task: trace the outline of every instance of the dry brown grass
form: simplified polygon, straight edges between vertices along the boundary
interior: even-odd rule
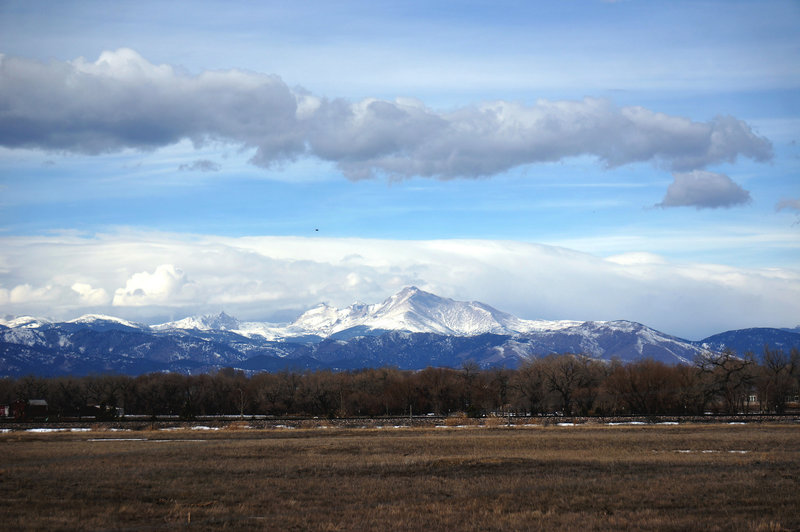
[[[5,530],[111,529],[150,530],[170,528],[300,530],[542,530],[565,529],[608,530],[800,530],[800,427],[792,425],[687,426],[492,427],[421,429],[332,429],[68,433],[43,434],[14,432],[0,435],[0,522]]]

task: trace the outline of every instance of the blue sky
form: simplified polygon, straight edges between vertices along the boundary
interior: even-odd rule
[[[527,319],[632,319],[692,339],[734,327],[800,325],[800,39],[798,2],[663,2],[586,0],[563,2],[69,2],[0,2],[0,314],[34,313],[62,319],[97,311],[152,322],[196,313],[225,311],[246,319],[283,320],[322,300],[340,305],[378,301],[411,282],[447,297],[482,301]]]

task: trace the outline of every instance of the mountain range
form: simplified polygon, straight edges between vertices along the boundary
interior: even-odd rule
[[[89,315],[61,323],[34,317],[19,317],[0,320],[0,376],[39,375],[43,376],[112,373],[133,375],[155,371],[198,373],[229,367],[250,371],[276,371],[284,369],[355,369],[367,367],[393,366],[402,369],[420,369],[430,366],[459,367],[470,360],[482,367],[516,367],[526,359],[557,353],[582,353],[599,359],[629,361],[648,357],[668,363],[690,363],[698,354],[730,348],[737,352],[761,352],[765,344],[785,350],[800,346],[800,330],[763,328],[729,331],[698,341],[684,340],[631,321],[550,321],[521,319],[482,303],[455,301],[409,286],[382,302],[370,305],[354,304],[341,310],[324,303],[310,309],[289,324],[242,322],[224,313],[213,316],[190,317],[177,321],[149,326],[109,316]]]

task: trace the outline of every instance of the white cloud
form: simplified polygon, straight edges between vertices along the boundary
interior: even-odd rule
[[[180,164],[179,169],[181,171],[190,171],[213,172],[219,171],[221,167],[218,163],[207,159],[202,159],[189,163]]]
[[[415,100],[401,98],[393,101],[370,98],[355,102],[314,96],[302,89],[291,89],[277,76],[238,71],[206,71],[193,77],[165,65],[153,65],[131,49],[103,52],[97,61],[52,62],[45,64],[15,57],[0,57],[0,108],[0,146],[96,154],[129,148],[154,149],[189,139],[197,145],[216,140],[255,150],[251,163],[269,168],[286,161],[308,156],[335,163],[350,180],[385,175],[395,178],[418,176],[444,178],[491,176],[519,166],[587,155],[610,167],[645,161],[677,171],[691,170],[744,157],[762,161],[772,158],[772,145],[741,120],[723,115],[703,123],[638,107],[619,107],[606,100],[589,98],[577,101],[540,100],[531,105],[505,101],[486,102],[445,112],[436,111]],[[192,169],[213,169],[205,164]]]
[[[607,261],[625,266],[653,264],[665,264],[666,262],[664,258],[656,254],[647,252],[630,252],[617,255],[606,257]]]
[[[73,236],[0,238],[0,248],[6,256],[7,272],[0,274],[0,299],[3,314],[36,314],[68,319],[84,313],[86,307],[142,322],[223,310],[242,319],[286,321],[322,300],[341,307],[357,300],[368,303],[380,301],[405,286],[412,284],[447,297],[484,302],[524,318],[565,319],[632,319],[669,333],[695,339],[728,329],[757,326],[793,326],[800,311],[800,271],[793,269],[739,268],[721,265],[672,262],[652,253],[629,253],[607,259],[565,248],[508,241],[468,240],[407,241],[281,237],[232,238],[211,236],[127,233],[86,238]],[[113,302],[102,310],[100,289],[113,294]],[[76,292],[89,295],[92,301],[77,301]],[[81,272],[77,281],[64,272]]]
[[[746,204],[751,202],[750,194],[726,175],[707,171],[695,170],[691,172],[679,173],[673,173],[674,182],[670,184],[664,197],[657,207],[675,207],[690,206],[698,209],[728,207]]]
[[[187,298],[191,297],[191,285],[183,271],[170,264],[161,264],[151,273],[146,271],[135,273],[126,281],[125,288],[120,288],[115,291],[112,303],[113,306],[136,306],[159,305],[173,306],[187,303]]]
[[[106,290],[102,288],[93,288],[90,284],[77,282],[71,286],[71,289],[79,295],[81,303],[89,306],[100,305],[104,305],[108,303],[110,298]]]
[[[29,283],[23,283],[15,286],[9,289],[0,286],[0,304],[12,306],[22,304],[37,304],[46,305],[63,297],[64,291],[63,287],[50,283],[43,285],[36,286]]]
[[[52,285],[48,285],[36,288],[26,283],[15,287],[11,290],[9,299],[11,303],[32,301],[41,302],[47,302],[53,300],[57,295],[56,290]]]

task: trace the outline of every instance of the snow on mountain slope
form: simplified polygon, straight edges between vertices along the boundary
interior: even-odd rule
[[[152,330],[162,331],[175,329],[208,331],[209,330],[219,330],[234,331],[239,329],[240,324],[238,320],[228,315],[224,311],[217,315],[209,315],[188,317],[180,320],[151,326]]]
[[[167,332],[172,330],[227,331],[251,338],[258,337],[273,341],[303,337],[326,338],[343,331],[356,330],[361,334],[368,331],[404,331],[416,333],[430,333],[449,336],[473,336],[487,333],[512,336],[522,334],[562,332],[586,337],[585,345],[592,345],[591,335],[586,328],[588,323],[610,327],[619,330],[633,328],[632,322],[585,322],[570,320],[524,320],[480,302],[467,302],[441,297],[412,286],[403,289],[382,302],[369,305],[357,303],[341,309],[322,303],[310,309],[289,324],[278,324],[263,322],[241,322],[223,312],[217,315],[196,316],[152,326],[153,331]],[[89,315],[72,321],[112,320],[131,327],[144,327],[111,317]]]
[[[635,322],[620,320],[618,321],[589,321],[556,330],[534,331],[521,335],[536,344],[538,350],[548,350],[555,353],[571,352],[578,353],[587,353],[600,358],[616,357],[626,361],[649,357],[671,362],[691,363],[695,357],[705,351],[702,347],[682,339],[665,334]]]
[[[201,331],[205,332],[224,331],[233,333],[250,338],[257,337],[270,341],[279,341],[285,338],[306,335],[306,331],[295,331],[285,325],[262,322],[242,322],[222,312],[217,315],[194,316],[171,322],[164,323],[151,326],[152,330],[160,332],[181,331]]]
[[[488,333],[510,335],[539,331],[559,330],[579,325],[579,321],[546,321],[524,320],[479,302],[463,302],[441,297],[414,287],[407,287],[382,302],[369,305],[357,303],[341,309],[322,303],[306,311],[293,322],[286,324],[278,324],[263,322],[241,322],[225,314],[188,317],[180,320],[152,326],[152,330],[164,332],[172,330],[227,331],[251,338],[258,337],[273,341],[303,337],[314,337],[325,338],[340,332],[355,329],[381,331],[386,330],[459,336],[471,336]]]
[[[42,346],[47,344],[46,337],[37,328],[21,326],[13,328],[0,329],[0,341],[12,344],[16,344],[28,346]]]
[[[323,303],[308,310],[286,328],[286,333],[290,335],[313,334],[326,337],[343,330],[366,324],[369,318],[369,306],[356,303],[343,309],[338,309],[327,304]]]
[[[376,329],[407,330],[413,332],[429,332],[446,335],[469,336],[486,333],[506,334],[512,331],[505,325],[513,320],[512,316],[480,303],[472,302],[462,302],[440,297],[412,286],[402,290],[382,303],[369,308],[368,320],[362,324]]]
[[[555,330],[576,325],[581,322],[569,321],[543,321],[523,320],[479,302],[464,302],[441,297],[414,287],[407,287],[384,301],[373,305],[354,304],[344,309],[339,309],[323,304],[313,308],[302,315],[286,329],[292,331],[327,336],[355,327],[362,327],[378,330],[399,330],[413,332],[460,336],[471,336],[488,333],[510,335],[538,330]]]
[[[11,328],[38,328],[51,323],[48,319],[30,316],[19,316],[21,317],[5,318],[0,318],[0,325],[2,325]]]
[[[105,326],[112,325],[119,325],[135,329],[147,328],[146,325],[139,324],[115,317],[106,315],[94,314],[87,314],[75,319],[65,322],[70,324],[91,325],[101,325]]]
[[[676,338],[631,321],[527,321],[478,302],[453,301],[409,286],[378,304],[355,304],[340,310],[324,303],[308,310],[292,323],[241,322],[225,314],[193,317],[150,327],[110,316],[88,315],[64,323],[29,317],[0,319],[0,375],[51,374],[86,374],[111,371],[135,374],[152,371],[204,372],[226,367],[271,371],[289,368],[332,368],[347,369],[388,365],[406,369],[420,369],[430,366],[459,367],[469,359],[484,367],[513,367],[527,359],[561,353],[579,353],[602,359],[629,361],[651,358],[669,363],[688,363],[712,347],[712,339],[741,347],[746,339],[749,345],[795,347],[800,334],[774,329],[733,330],[696,343]]]

